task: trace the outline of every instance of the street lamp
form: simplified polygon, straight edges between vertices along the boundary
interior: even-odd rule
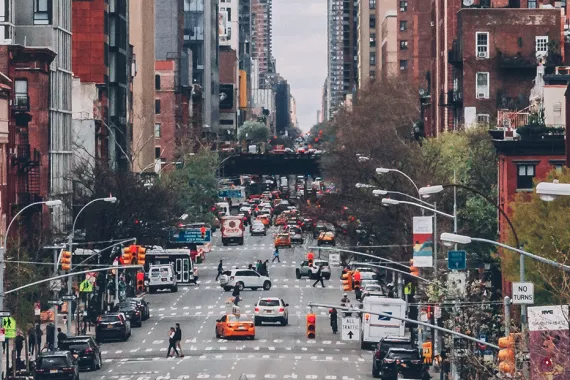
[[[418,193],[420,191],[415,183],[408,175],[401,171],[396,169],[387,168],[379,167],[381,168],[376,168],[376,174],[386,174],[390,172],[395,172],[400,174],[407,178],[412,184]]]
[[[472,242],[483,242],[498,246],[531,258],[538,261],[561,269],[565,271],[570,272],[570,266],[565,265],[560,263],[534,254],[499,242],[487,239],[471,237],[469,236],[450,233],[442,233],[440,238],[444,243],[459,244],[468,244]]]
[[[389,191],[381,189],[374,189],[372,192],[374,196],[378,197],[379,196],[384,196],[390,194],[395,194],[406,197],[413,200],[421,203],[431,207],[433,205],[420,199],[421,198],[417,198],[405,193],[394,191]]]
[[[382,201],[382,205],[387,206],[404,204],[411,205],[427,210],[432,212],[455,220],[456,216],[457,215],[453,215],[445,213],[433,208],[425,206],[425,205],[418,203],[397,200],[389,198],[383,198]]]
[[[75,218],[73,223],[71,232],[68,239],[69,252],[73,255],[73,242],[76,223],[80,215],[83,211],[85,209],[90,205],[96,202],[101,201],[111,203],[115,203],[118,199],[115,197],[104,197],[102,198],[97,198],[92,200],[83,206],[78,213]],[[67,334],[70,335],[71,333],[71,328],[72,308],[68,304],[67,317]],[[72,291],[72,283],[71,279],[68,279],[67,284],[68,295],[71,295]]]
[[[356,183],[355,186],[357,188],[376,188],[376,186],[363,183]]]
[[[561,196],[570,196],[570,184],[564,183],[559,183],[558,180],[555,180],[551,183],[547,182],[543,182],[539,183],[536,187],[536,192],[543,201],[553,201],[556,197]]]

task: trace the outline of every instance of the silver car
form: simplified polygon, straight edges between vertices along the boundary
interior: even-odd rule
[[[331,275],[331,270],[328,262],[320,259],[315,259],[312,267],[308,267],[308,260],[303,261],[297,269],[296,267],[296,278],[299,279],[303,277],[315,278],[317,271],[316,267],[319,266],[321,267],[321,271],[323,278],[329,280]]]
[[[251,225],[250,229],[250,233],[252,236],[255,235],[261,235],[266,236],[266,234],[267,234],[265,225],[262,222],[258,221],[254,221]]]

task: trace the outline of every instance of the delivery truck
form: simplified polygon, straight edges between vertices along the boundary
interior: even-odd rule
[[[221,219],[221,229],[222,243],[224,247],[231,243],[236,243],[239,245],[244,245],[244,233],[245,229],[242,217],[238,216],[223,216]]]
[[[405,322],[401,320],[384,316],[374,315],[366,312],[384,313],[398,317],[405,318],[406,314],[407,305],[406,301],[397,298],[377,297],[366,297],[363,302],[362,307],[361,342],[361,348],[366,348],[379,342],[381,338],[389,336],[405,336]]]

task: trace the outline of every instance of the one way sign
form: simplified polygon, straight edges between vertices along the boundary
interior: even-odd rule
[[[360,319],[352,317],[342,317],[341,331],[342,335],[342,340],[358,341],[360,338]]]

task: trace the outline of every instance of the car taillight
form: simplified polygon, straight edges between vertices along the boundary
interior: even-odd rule
[[[136,311],[136,315],[140,315],[140,312],[138,311]]]
[[[101,317],[99,316],[96,321],[96,323],[97,325],[101,323]]]
[[[411,363],[414,364],[419,364],[423,361],[419,360],[411,360]]]
[[[376,359],[380,359],[380,351],[376,351],[375,353],[375,357]]]
[[[93,353],[93,350],[91,348],[87,348],[85,351],[86,355],[87,354]]]
[[[401,362],[398,358],[396,361],[396,364],[400,364]]]
[[[387,364],[393,363],[395,360],[393,359],[384,359],[383,362]]]
[[[42,373],[48,371],[45,369],[36,369],[36,373]]]
[[[232,276],[230,277],[230,281],[233,280],[234,280],[234,278],[236,277]]]
[[[65,372],[69,372],[67,373],[71,372],[74,372],[74,368],[63,368],[62,371]]]
[[[279,311],[280,312],[284,312],[284,308],[280,308]]]
[[[255,309],[255,312],[259,312],[259,308],[257,306]]]

